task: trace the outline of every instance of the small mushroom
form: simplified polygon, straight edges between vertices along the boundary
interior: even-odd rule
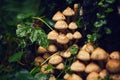
[[[68,28],[68,24],[64,21],[62,20],[60,20],[56,22],[54,26],[56,29],[60,30],[64,30]]]
[[[63,70],[65,66],[63,63],[61,63],[57,65],[56,68],[56,69],[61,70]]]
[[[80,49],[83,50],[84,50],[88,52],[88,53],[92,53],[94,50],[95,49],[93,44],[91,43],[87,43]]]
[[[66,73],[64,76],[64,79],[67,80],[69,78],[70,74]]]
[[[36,66],[39,66],[44,60],[42,57],[38,56],[34,59],[34,61]]]
[[[57,51],[57,47],[53,44],[50,44],[48,47],[48,51],[52,53],[56,52]]]
[[[96,72],[100,72],[101,70],[101,69],[98,65],[94,63],[91,63],[87,65],[85,69],[86,74],[87,73]]]
[[[73,62],[71,66],[70,67],[71,72],[72,71],[79,72],[83,72],[85,69],[85,65],[81,62],[77,60],[78,61]]]
[[[74,30],[78,28],[77,24],[75,22],[71,22],[68,27],[70,30]]]
[[[86,61],[90,60],[90,55],[87,51],[83,50],[80,50],[78,54],[77,53],[77,58],[81,60]]]
[[[74,31],[73,38],[76,39],[75,43],[77,43],[79,39],[83,38],[82,37],[81,33],[77,31],[75,33]]]
[[[61,20],[65,20],[66,19],[64,15],[62,15],[64,14],[59,11],[58,10],[52,18],[52,20],[56,21]]]
[[[111,53],[110,56],[111,59],[116,59],[120,60],[120,52],[116,51],[115,51]]]
[[[50,40],[56,40],[59,34],[57,34],[59,33],[54,30],[53,29],[50,33],[49,31],[47,38]]]
[[[69,76],[67,80],[83,80],[82,77],[76,74],[73,74]]]
[[[52,55],[48,53],[45,53],[43,56],[44,59],[46,59],[50,57]]]
[[[114,75],[110,75],[110,79],[113,80],[120,80],[120,74],[112,74]]]
[[[41,46],[39,46],[37,50],[38,55],[39,54],[42,54],[47,52],[47,49]]]
[[[99,47],[97,48],[92,52],[91,57],[92,60],[106,60],[108,57],[109,56],[107,52],[103,49]]]
[[[98,78],[99,74],[96,72],[93,72],[89,73],[86,79],[87,80],[98,80]]]
[[[65,58],[67,58],[71,57],[71,54],[69,49],[68,49],[64,52],[65,51],[60,52],[60,55]]]
[[[50,65],[47,64],[43,64],[45,65],[42,65],[41,69],[40,69],[42,73],[46,74],[49,73],[53,73],[53,69],[50,69],[46,70],[46,68]]]
[[[103,69],[99,74],[100,79],[104,80],[103,79],[105,78],[105,75],[106,77],[108,73],[106,69]]]
[[[76,21],[78,14],[78,9],[79,5],[78,4],[74,4],[74,13],[75,11],[74,21]]]
[[[55,76],[53,75],[51,76],[50,76],[49,80],[56,80]]]
[[[71,33],[67,33],[66,36],[69,40],[72,40],[73,38],[73,34]]]
[[[51,56],[50,60],[49,58],[49,63],[53,65],[55,65],[61,63],[63,61],[62,57],[56,54],[56,55]]]
[[[57,42],[61,44],[66,44],[70,41],[69,40],[64,34],[59,34],[61,35],[57,36]]]
[[[106,65],[106,68],[109,72],[114,73],[120,72],[120,60],[111,59],[110,61],[109,59]]]

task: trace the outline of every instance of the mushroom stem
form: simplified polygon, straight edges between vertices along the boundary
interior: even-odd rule
[[[74,4],[74,11],[75,13],[73,21],[76,21],[78,14],[78,4]]]
[[[66,16],[66,21],[68,25],[70,22],[70,17],[68,16]]]

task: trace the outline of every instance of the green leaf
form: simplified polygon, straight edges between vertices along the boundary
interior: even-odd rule
[[[26,43],[24,39],[22,39],[21,41],[20,39],[19,47],[24,48],[25,48],[27,44]]]
[[[39,67],[34,67],[30,72],[30,74],[34,75],[35,74],[39,72],[40,72],[40,67],[38,66]]]
[[[51,26],[54,27],[55,22],[52,20],[47,18],[43,18],[43,20]]]
[[[9,61],[10,63],[19,61],[21,58],[23,54],[23,52],[18,52],[14,54],[9,58]]]
[[[106,20],[99,20],[101,21],[96,21],[94,24],[95,27],[100,27],[107,23]]]
[[[79,49],[74,46],[70,46],[69,49],[70,49],[70,53],[73,54],[77,54],[78,50]]]
[[[29,38],[32,43],[36,41],[37,41],[38,35],[41,35],[37,33],[39,32],[38,31],[34,29],[33,28],[30,34]]]
[[[36,74],[34,78],[34,80],[48,80],[48,78],[47,74],[43,74],[39,72],[39,73]]]
[[[113,12],[113,9],[111,8],[106,8],[108,9],[104,11],[107,13],[109,13]]]
[[[105,0],[106,2],[111,4],[115,2],[115,0]]]
[[[50,65],[49,64],[46,68],[45,66],[45,71],[52,69],[54,69],[54,66]]]
[[[106,27],[104,29],[106,34],[111,34],[112,32],[110,28]]]
[[[97,15],[97,18],[104,19],[105,17],[105,15],[99,13],[95,14]]]

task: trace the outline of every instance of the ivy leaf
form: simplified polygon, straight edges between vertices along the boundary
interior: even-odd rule
[[[106,2],[111,4],[115,2],[115,0],[105,0]]]
[[[27,44],[26,43],[24,39],[21,39],[19,45],[19,47],[24,48],[25,48]]]
[[[106,34],[111,34],[112,32],[110,28],[106,27],[104,29]]]
[[[45,71],[49,70],[54,68],[55,67],[51,65],[47,65],[49,66],[45,67]]]
[[[32,43],[36,41],[39,34],[38,34],[37,30],[33,29],[32,30],[30,34],[29,38]]]
[[[39,73],[36,74],[34,78],[34,80],[48,80],[48,76],[45,74],[43,74],[39,72]]]
[[[106,20],[99,20],[101,21],[96,21],[94,24],[95,27],[100,27],[107,23]]]
[[[78,48],[77,48],[74,46],[70,46],[69,48],[70,50],[71,55],[72,54],[76,54],[78,52]]]
[[[14,54],[9,58],[9,61],[10,63],[19,61],[21,58],[23,54],[23,52],[18,52]]]
[[[99,13],[95,14],[98,16],[96,17],[102,19],[105,18],[105,15],[103,15]]]
[[[104,11],[107,13],[109,13],[113,12],[113,9],[111,8],[106,8],[108,9]]]

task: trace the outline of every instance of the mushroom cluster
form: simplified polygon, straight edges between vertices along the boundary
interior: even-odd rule
[[[62,12],[59,11],[55,13],[55,14],[52,18],[53,21],[57,21],[56,22],[54,26],[55,29],[49,32],[48,35],[48,39],[52,41],[52,44],[49,45],[47,49],[43,48],[44,47],[39,46],[37,52],[40,55],[36,57],[34,61],[36,66],[40,66],[40,71],[45,74],[51,73],[54,75],[50,76],[49,80],[57,80],[57,77],[59,77],[64,78],[61,80],[104,80],[104,79],[109,73],[110,78],[113,78],[113,80],[120,80],[120,52],[118,51],[114,51],[111,53],[110,54],[106,51],[100,47],[96,47],[95,45],[91,43],[87,43],[82,46],[78,46],[77,44],[78,40],[82,38],[82,34],[78,31],[77,30],[78,27],[73,18],[75,17],[78,6],[79,5],[75,4],[73,9],[69,7],[68,7]],[[74,49],[77,49],[77,51],[73,54],[71,51],[70,46],[73,46]],[[59,76],[58,75],[58,73],[60,73]],[[60,75],[61,74],[63,75]]]

